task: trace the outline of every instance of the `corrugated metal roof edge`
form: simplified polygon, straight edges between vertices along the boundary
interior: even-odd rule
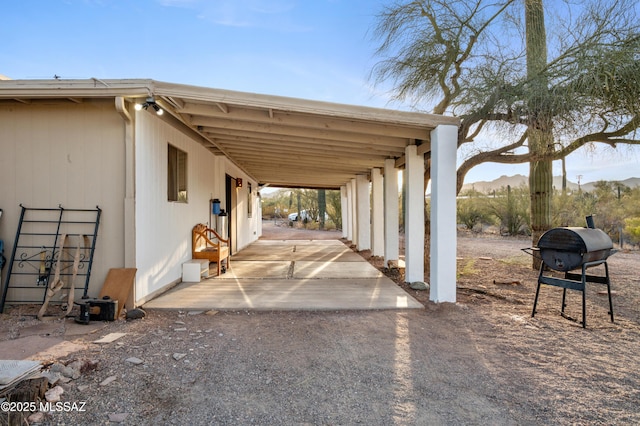
[[[187,98],[194,101],[227,103],[253,107],[320,115],[385,122],[391,124],[416,126],[432,128],[442,124],[459,126],[460,120],[456,117],[355,105],[305,99],[227,90],[159,81],[148,79],[102,79],[92,78],[80,80],[53,79],[45,80],[0,80],[0,98],[29,98],[33,99],[63,97],[101,97],[120,96],[136,98],[150,95]]]

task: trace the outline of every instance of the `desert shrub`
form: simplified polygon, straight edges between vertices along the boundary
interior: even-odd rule
[[[636,244],[640,244],[640,217],[635,217],[633,218],[629,218],[625,219],[625,233],[628,235],[631,242]]]
[[[464,195],[458,198],[457,205],[457,217],[458,223],[463,224],[467,229],[472,230],[477,229],[478,225],[480,225],[480,230],[483,224],[490,224],[493,222],[490,211],[487,205],[487,198],[477,193],[469,191]]]
[[[529,216],[530,206],[530,201],[528,188],[524,186],[512,189],[509,185],[496,192],[494,197],[489,199],[489,205],[492,213],[499,221],[501,233],[511,235],[515,235],[529,232],[530,214]]]

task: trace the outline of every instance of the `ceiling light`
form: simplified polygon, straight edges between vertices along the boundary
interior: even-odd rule
[[[156,102],[153,96],[149,97],[147,97],[145,102],[142,104],[136,104],[134,108],[138,111],[142,110],[146,110],[150,107],[152,107],[154,111],[155,111],[157,115],[162,115],[164,111],[163,110]]]

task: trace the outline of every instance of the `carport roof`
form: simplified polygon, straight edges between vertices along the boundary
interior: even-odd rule
[[[48,99],[58,99],[81,104],[85,99],[119,97],[132,102],[143,102],[147,96],[154,96],[157,103],[167,112],[162,117],[175,125],[184,125],[208,150],[217,155],[225,155],[261,185],[316,188],[337,188],[358,174],[368,174],[371,168],[383,167],[385,159],[394,158],[398,167],[403,167],[405,146],[416,144],[420,153],[430,152],[430,132],[439,125],[459,125],[459,120],[453,117],[250,93],[162,82],[146,79],[133,79],[101,80],[96,78],[83,80],[0,80],[0,102],[14,101],[30,103]]]

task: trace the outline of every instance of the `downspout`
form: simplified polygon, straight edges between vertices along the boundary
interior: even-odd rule
[[[115,109],[121,116],[125,123],[125,188],[124,211],[124,268],[136,268],[136,224],[135,197],[136,193],[135,180],[135,130],[134,121],[126,107],[126,103],[123,97],[115,97]],[[127,306],[135,307],[136,295],[136,286],[134,285],[131,297],[127,302]]]

